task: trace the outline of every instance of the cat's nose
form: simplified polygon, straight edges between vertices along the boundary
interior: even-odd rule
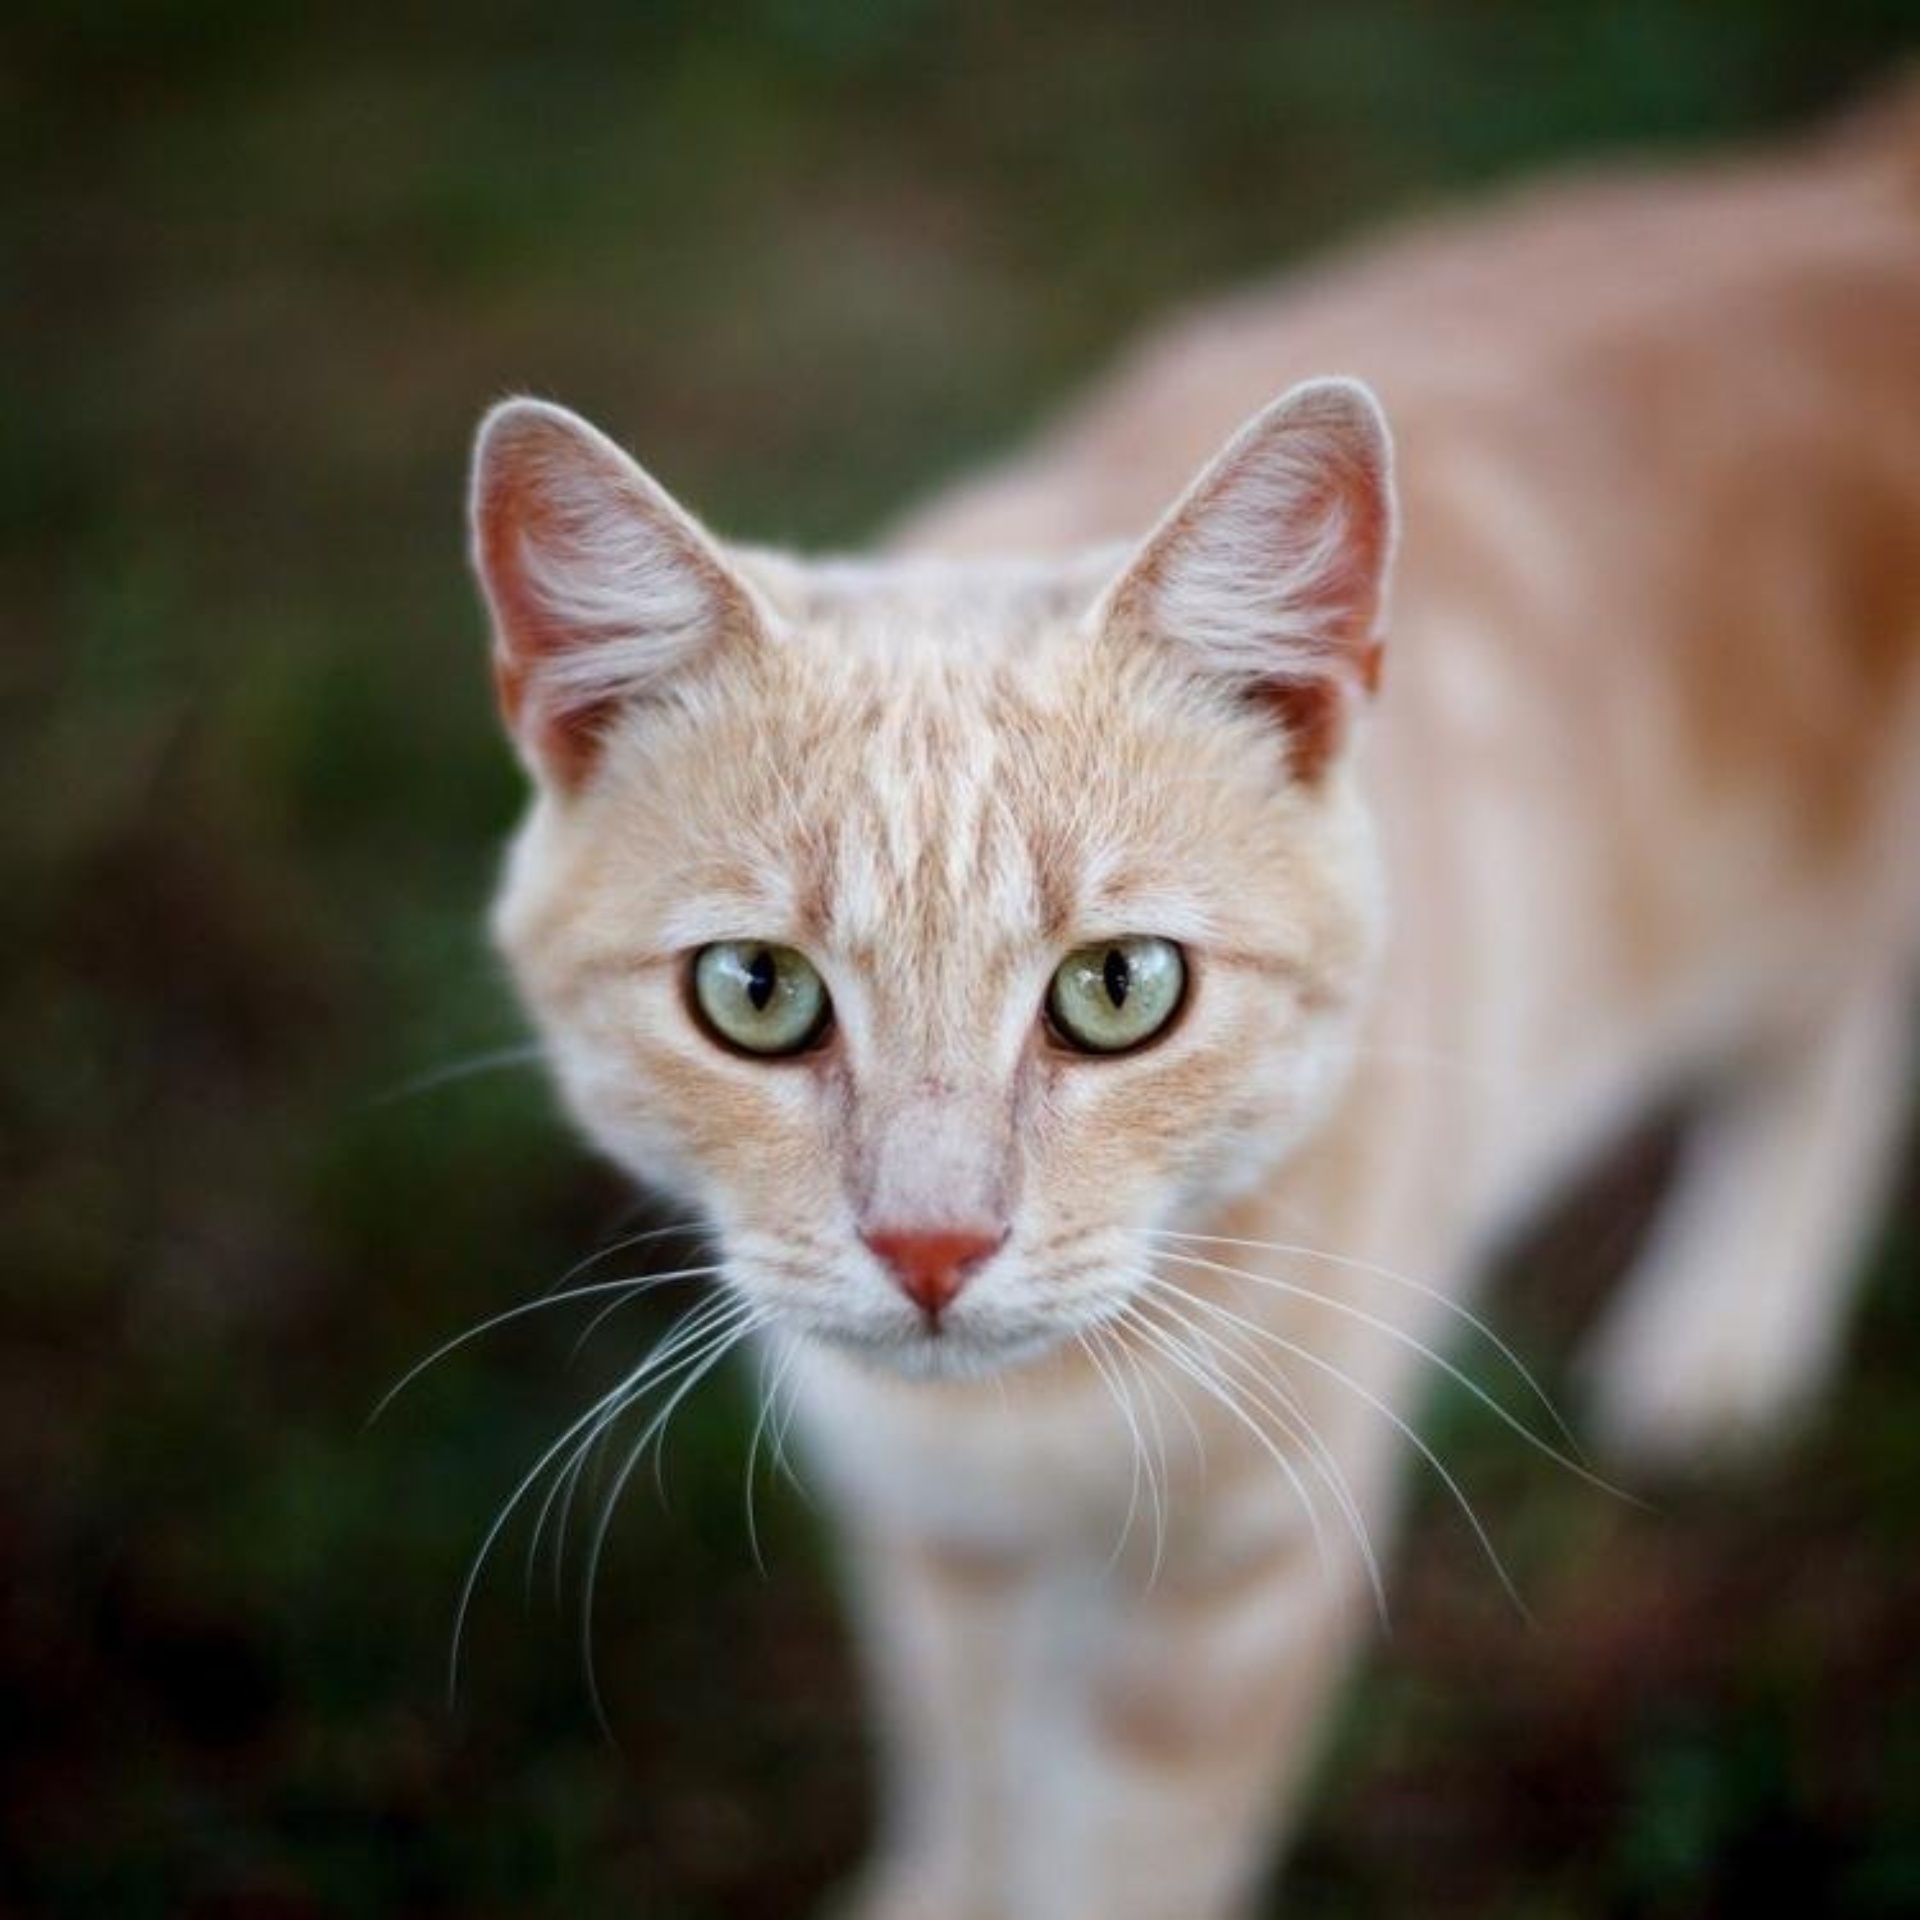
[[[906,1297],[935,1321],[962,1289],[971,1275],[1005,1242],[1006,1231],[890,1229],[863,1230],[861,1237],[869,1249],[888,1269]]]

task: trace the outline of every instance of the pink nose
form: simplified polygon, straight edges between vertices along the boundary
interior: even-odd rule
[[[935,1320],[960,1292],[971,1274],[1002,1245],[1006,1234],[962,1230],[904,1230],[880,1229],[862,1233],[866,1246],[887,1266],[906,1297]]]

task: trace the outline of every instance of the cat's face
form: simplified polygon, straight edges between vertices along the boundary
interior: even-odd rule
[[[1366,399],[1345,387],[1312,389],[1251,428],[1140,552],[1057,566],[807,565],[721,550],[608,444],[567,416],[519,402],[489,421],[476,477],[477,552],[495,615],[502,700],[539,785],[497,908],[496,927],[575,1113],[602,1148],[637,1175],[694,1201],[713,1224],[731,1283],[793,1327],[909,1372],[971,1371],[1020,1361],[1123,1309],[1142,1268],[1142,1231],[1252,1183],[1301,1140],[1337,1089],[1376,939],[1376,866],[1345,752],[1347,707],[1366,674],[1390,529],[1383,437]],[[1238,558],[1258,558],[1258,578],[1229,578]],[[1222,521],[1267,511],[1263,533]]]

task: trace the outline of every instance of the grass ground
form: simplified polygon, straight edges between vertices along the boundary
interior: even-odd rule
[[[387,1100],[420,1072],[519,1037],[478,932],[492,861],[519,790],[495,735],[458,543],[464,442],[483,403],[514,387],[561,395],[618,431],[718,524],[774,539],[851,543],[920,488],[1014,435],[1156,309],[1353,229],[1557,160],[1646,144],[1682,151],[1793,121],[1843,98],[1917,38],[1901,4],[1536,3],[1010,9],[760,0],[739,8],[394,4],[344,15],[210,0],[18,0],[0,26],[0,717],[9,800],[0,905],[4,1262],[0,1267],[0,1913],[264,1920],[311,1916],[796,1915],[858,1849],[864,1780],[848,1670],[811,1516],[778,1484],[761,1490],[762,1579],[741,1520],[748,1401],[739,1383],[700,1398],[674,1430],[669,1505],[633,1498],[609,1553],[597,1636],[613,1747],[587,1705],[573,1608],[521,1602],[511,1553],[483,1592],[457,1709],[441,1697],[452,1598],[493,1506],[585,1392],[662,1321],[638,1306],[569,1366],[573,1327],[524,1326],[465,1349],[367,1432],[380,1389],[446,1332],[528,1295],[614,1231],[628,1201],[568,1143],[533,1075],[508,1069]],[[1397,1627],[1347,1706],[1291,1883],[1296,1910],[1330,1915],[1889,1915],[1920,1910],[1919,1209],[1910,1197],[1881,1257],[1845,1393],[1789,1460],[1643,1515],[1584,1494],[1448,1403],[1431,1420],[1506,1547],[1543,1630],[1521,1631],[1438,1497],[1419,1502],[1398,1578]],[[1563,1356],[1654,1177],[1634,1163],[1517,1258],[1500,1316],[1531,1355]]]

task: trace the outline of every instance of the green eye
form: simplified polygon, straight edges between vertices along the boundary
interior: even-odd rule
[[[820,1037],[831,1018],[831,1005],[824,985],[811,963],[796,950],[763,942],[731,941],[707,945],[696,953],[693,966],[693,994],[699,1014],[712,1033],[726,1044],[755,1055],[774,1056],[798,1053]]]
[[[1169,940],[1148,936],[1127,936],[1075,950],[1059,965],[1050,984],[1046,1007],[1054,1028],[1070,1044],[1085,1051],[1112,1054],[1138,1047],[1163,1029],[1180,1005],[1185,985],[1185,967],[1179,948]]]

